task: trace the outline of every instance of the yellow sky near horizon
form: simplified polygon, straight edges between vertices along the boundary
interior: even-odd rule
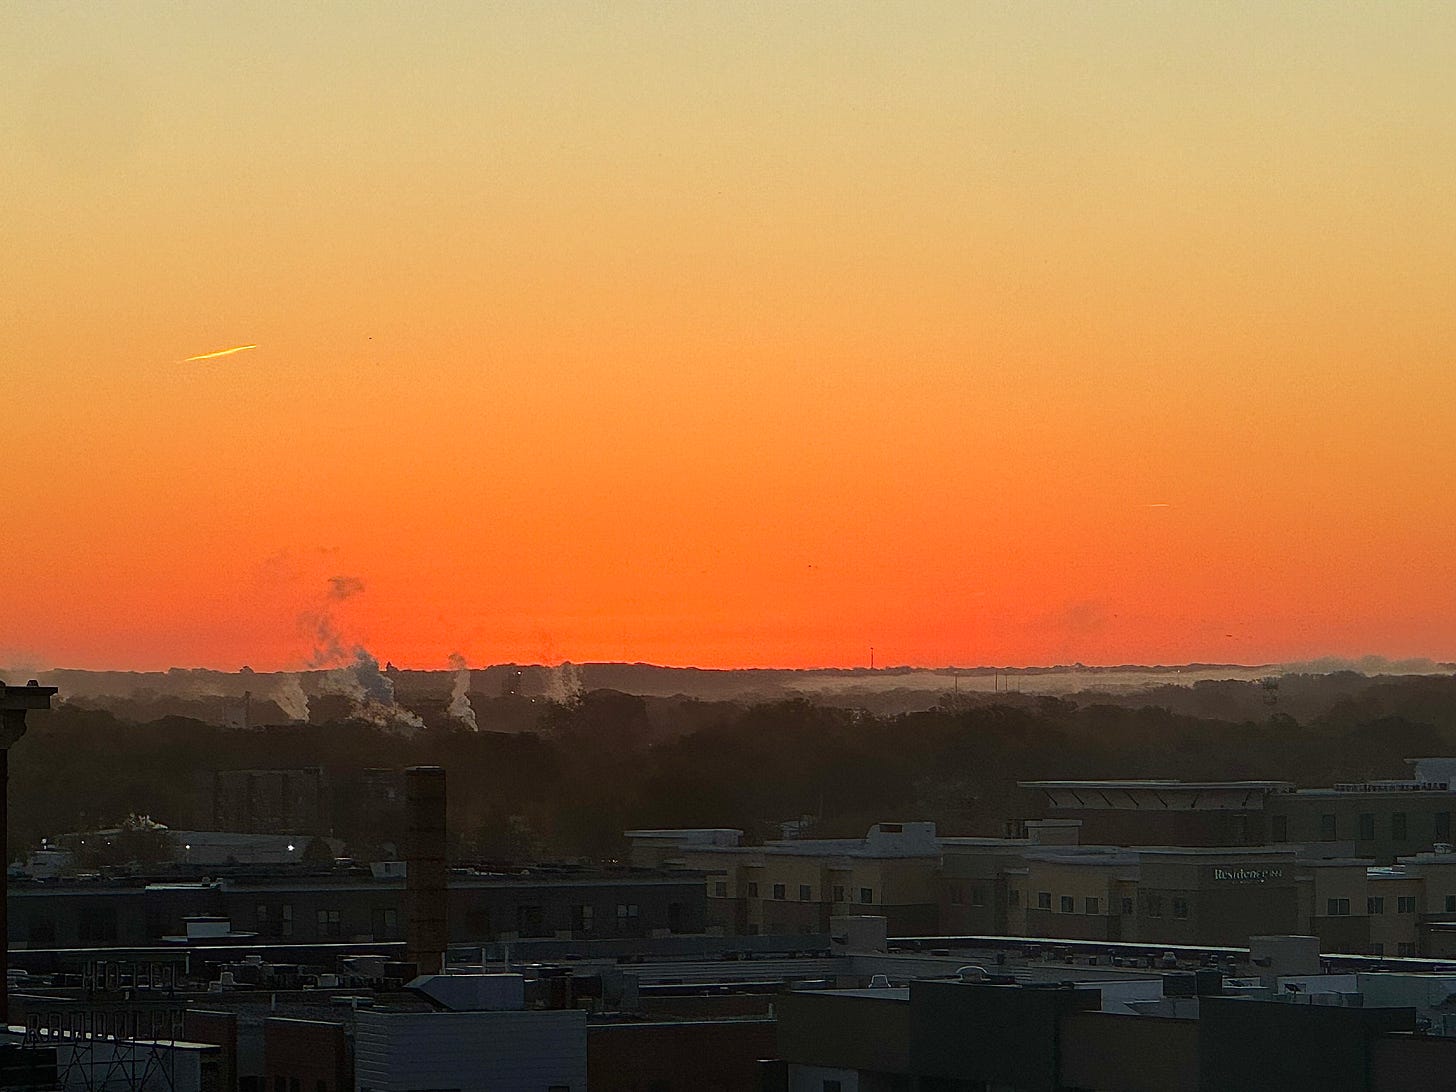
[[[178,5],[120,3],[0,8],[0,300],[0,373],[6,395],[4,483],[12,513],[0,535],[0,660],[89,667],[299,666],[312,650],[299,618],[320,609],[330,576],[358,576],[365,592],[330,607],[347,637],[402,665],[566,658],[782,666],[879,663],[1272,662],[1328,655],[1456,658],[1453,335],[1456,331],[1456,10],[1440,4],[1267,4]],[[202,362],[184,359],[248,343],[258,348]]]

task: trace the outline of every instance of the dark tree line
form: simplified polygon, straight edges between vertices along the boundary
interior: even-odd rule
[[[1040,800],[1016,786],[1019,780],[1074,778],[1284,779],[1305,785],[1408,774],[1403,758],[1456,753],[1456,679],[1439,677],[1334,682],[1340,693],[1305,721],[1261,702],[1254,717],[1197,716],[1186,707],[1229,697],[1191,687],[1163,702],[1136,706],[1007,695],[969,701],[948,696],[940,708],[889,716],[795,700],[756,705],[639,697],[609,690],[592,691],[567,705],[537,703],[510,713],[532,730],[471,732],[425,708],[426,728],[408,737],[352,720],[248,730],[221,728],[178,716],[134,724],[102,709],[65,705],[32,717],[30,733],[11,753],[10,844],[12,859],[47,836],[117,824],[128,815],[147,815],[178,830],[210,827],[213,773],[222,770],[323,766],[332,792],[331,829],[362,855],[383,851],[363,787],[366,771],[436,763],[448,769],[452,834],[460,857],[509,861],[542,857],[617,858],[624,828],[667,826],[730,826],[757,838],[776,836],[779,822],[812,815],[816,834],[849,836],[880,820],[933,819],[949,834],[1000,834],[1007,819],[1036,816]]]

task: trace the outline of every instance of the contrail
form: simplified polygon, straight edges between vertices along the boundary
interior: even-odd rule
[[[186,358],[181,362],[191,362],[202,361],[231,355],[240,352],[257,348],[257,344],[248,344],[193,356]]]

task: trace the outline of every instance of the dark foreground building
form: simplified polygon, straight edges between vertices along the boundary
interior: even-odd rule
[[[1456,1068],[1456,1039],[1426,1037],[1418,1032],[1414,1009],[1323,1006],[1215,995],[1200,997],[1198,1019],[1181,1019],[1100,1011],[1098,990],[1064,986],[915,981],[905,989],[791,993],[777,999],[779,1057],[764,1066],[763,1092],[829,1092],[854,1088],[866,1092],[1228,1092],[1410,1092],[1451,1088]]]
[[[207,917],[224,921],[230,934],[252,934],[248,939],[281,944],[372,943],[405,940],[407,922],[404,878],[361,871],[314,875],[258,875],[209,881],[173,882],[98,880],[12,881],[9,897],[9,937],[11,949],[150,946],[185,935],[187,918]],[[537,868],[509,874],[453,870],[449,877],[448,902],[449,941],[454,944],[479,944],[520,939],[631,939],[704,932],[706,899],[700,874],[633,869],[587,870]]]

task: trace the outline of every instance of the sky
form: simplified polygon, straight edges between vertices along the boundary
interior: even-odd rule
[[[358,645],[401,666],[611,660],[734,667],[878,665],[1275,662],[1339,655],[1456,658],[1456,260],[1456,7],[1445,4],[1122,3],[72,4],[0,4],[0,483],[0,663],[90,668],[301,668]]]

